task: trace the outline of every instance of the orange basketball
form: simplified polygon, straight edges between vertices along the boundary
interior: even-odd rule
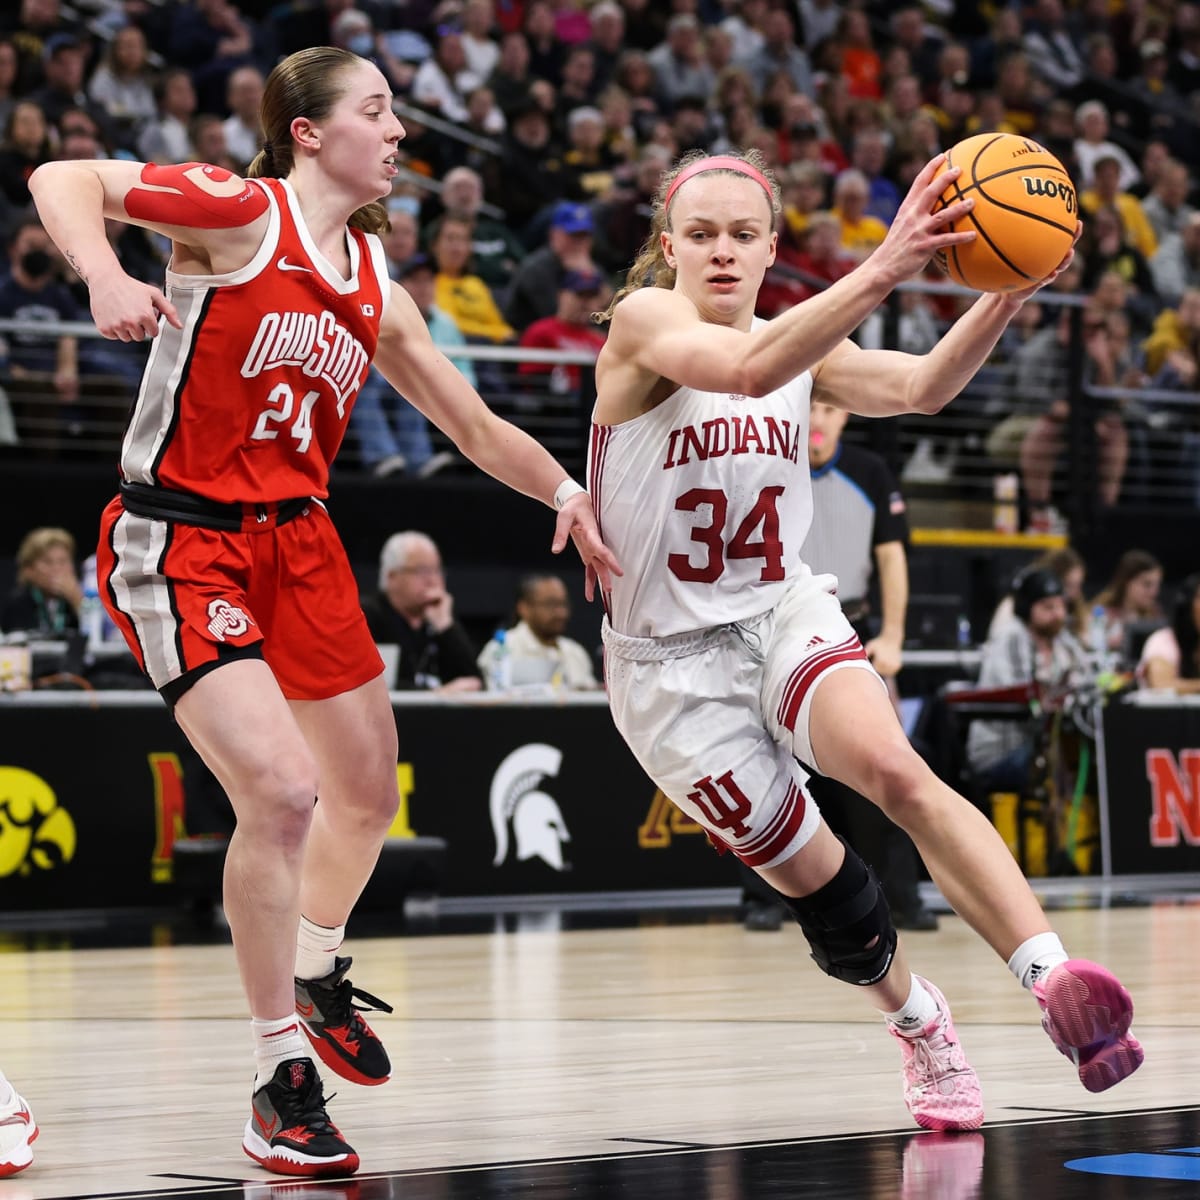
[[[1018,291],[1042,280],[1056,268],[1070,247],[1076,230],[1078,206],[1076,190],[1065,168],[1054,155],[1032,140],[1017,135],[993,132],[975,135],[953,146],[938,174],[953,166],[962,167],[962,174],[944,190],[934,212],[966,197],[976,200],[973,210],[945,229],[957,232],[975,230],[975,240],[937,253],[937,262],[955,282],[982,292]]]

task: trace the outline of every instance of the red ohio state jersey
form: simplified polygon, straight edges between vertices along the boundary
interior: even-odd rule
[[[294,190],[284,180],[255,179],[270,200],[268,229],[258,250],[246,267],[224,275],[198,276],[167,272],[166,293],[178,310],[183,329],[160,322],[123,443],[120,466],[124,480],[194,493],[221,502],[274,502],[293,497],[328,495],[329,467],[343,439],[353,401],[368,372],[389,291],[385,257],[378,237],[348,229],[350,276],[344,280],[318,250],[304,222]]]

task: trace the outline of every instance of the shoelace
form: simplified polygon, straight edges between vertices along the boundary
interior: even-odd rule
[[[299,1088],[282,1088],[272,1099],[285,1127],[289,1129],[298,1125],[318,1133],[337,1133],[328,1116],[326,1106],[336,1093],[325,1096],[319,1075],[312,1072],[308,1083]]]
[[[961,1057],[959,1046],[946,1038],[943,1030],[939,1028],[927,1038],[915,1038],[910,1041],[914,1059],[918,1066],[923,1082],[934,1083],[940,1078],[946,1078],[963,1074],[965,1070],[965,1062],[959,1061]]]
[[[356,1015],[361,1012],[370,1011],[394,1012],[393,1007],[380,999],[351,984],[349,980],[343,979],[339,984],[328,990],[331,998],[331,1003],[321,1005],[322,1011],[327,1014],[327,1023],[335,1027],[346,1026],[353,1037],[359,1037],[363,1023]],[[355,999],[363,1001],[363,1004],[354,1004]]]

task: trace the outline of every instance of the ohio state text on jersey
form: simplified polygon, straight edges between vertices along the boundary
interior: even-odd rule
[[[263,189],[270,203],[268,229],[258,250],[246,267],[224,275],[196,276],[167,271],[166,292],[180,314],[182,330],[161,321],[122,448],[121,471],[125,480],[189,492],[224,502],[271,502],[299,496],[326,497],[330,465],[343,439],[353,401],[368,372],[389,290],[385,258],[379,238],[348,229],[349,277],[343,279],[318,250],[303,220],[295,193],[284,180],[262,179],[250,182]]]

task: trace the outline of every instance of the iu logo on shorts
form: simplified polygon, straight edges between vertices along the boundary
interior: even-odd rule
[[[696,790],[688,794],[688,799],[699,808],[712,828],[728,832],[733,839],[740,839],[751,831],[744,822],[751,812],[751,803],[734,780],[732,771],[728,771],[715,780],[709,775],[693,784]]]

